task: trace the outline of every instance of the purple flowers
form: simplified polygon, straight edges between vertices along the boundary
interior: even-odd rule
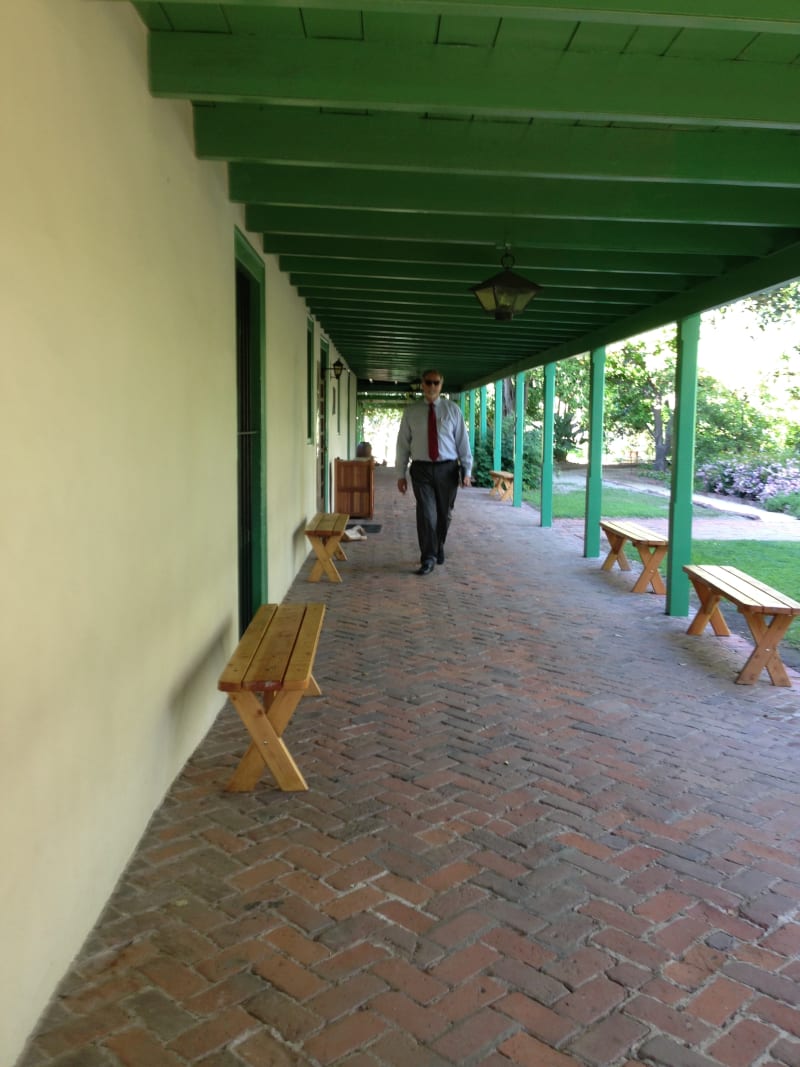
[[[738,457],[720,459],[703,464],[695,471],[699,489],[723,495],[732,495],[760,503],[764,503],[774,497],[800,495],[800,463],[793,459],[783,461],[777,460],[748,459]]]

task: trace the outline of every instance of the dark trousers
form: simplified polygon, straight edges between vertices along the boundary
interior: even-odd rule
[[[413,491],[416,499],[416,519],[421,562],[436,559],[445,542],[453,511],[459,483],[459,467],[457,461],[424,462],[413,461],[410,468]]]

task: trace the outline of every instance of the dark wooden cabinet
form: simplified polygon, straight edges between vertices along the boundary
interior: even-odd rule
[[[374,511],[374,475],[375,461],[371,459],[342,460],[337,458],[334,462],[335,482],[335,512],[348,514],[352,518],[372,518]]]

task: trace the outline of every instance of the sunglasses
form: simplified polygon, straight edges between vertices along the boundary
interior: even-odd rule
[[[424,379],[422,383],[429,386],[441,384],[441,379]]]

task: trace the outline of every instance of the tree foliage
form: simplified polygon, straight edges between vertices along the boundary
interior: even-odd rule
[[[760,293],[746,299],[742,302],[744,307],[755,315],[759,327],[763,330],[768,328],[771,324],[783,322],[800,314],[800,282],[794,281],[787,285]]]
[[[620,437],[647,434],[653,443],[655,470],[665,470],[671,453],[674,409],[675,359],[675,337],[665,337],[648,346],[645,340],[630,341],[607,355],[605,420],[606,430]]]

